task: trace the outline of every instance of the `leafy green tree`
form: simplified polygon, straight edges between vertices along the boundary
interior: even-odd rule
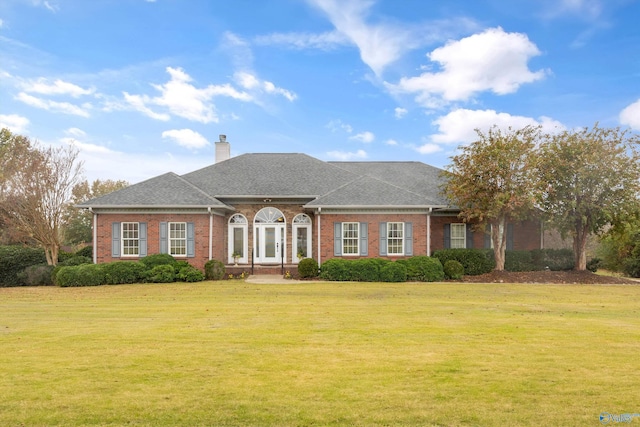
[[[477,129],[478,139],[469,145],[458,148],[462,152],[452,158],[452,162],[447,168],[446,182],[442,189],[444,194],[452,204],[460,209],[460,217],[466,222],[475,222],[490,226],[496,265],[495,270],[504,271],[507,221],[521,219],[531,215],[535,199],[534,192],[535,188],[534,181],[535,147],[541,136],[539,127],[528,126],[523,128],[502,130],[495,125],[486,134]]]
[[[538,181],[540,192],[539,202],[553,227],[559,231],[563,237],[572,236],[576,270],[586,270],[586,244],[588,235],[601,233],[610,225],[619,223],[630,216],[637,207],[640,188],[640,153],[638,149],[639,137],[619,128],[600,128],[596,122],[593,128],[585,128],[578,130],[568,130],[553,136],[549,136],[539,148],[539,162],[537,166]]]
[[[72,190],[72,196],[70,204],[67,207],[65,214],[65,244],[74,244],[92,242],[92,216],[91,212],[78,209],[75,205],[85,202],[91,199],[105,195],[117,190],[127,187],[129,183],[123,180],[94,180],[90,185],[87,179],[75,185]]]

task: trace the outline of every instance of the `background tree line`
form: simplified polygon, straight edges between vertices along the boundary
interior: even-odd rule
[[[78,150],[71,145],[62,147],[44,147],[24,136],[16,135],[5,128],[0,130],[0,244],[24,244],[43,247],[49,265],[57,265],[59,249],[64,245],[72,246],[92,241],[91,214],[75,208],[75,204],[103,195],[127,186],[127,181],[97,180],[90,184],[83,177],[82,163],[78,159]]]

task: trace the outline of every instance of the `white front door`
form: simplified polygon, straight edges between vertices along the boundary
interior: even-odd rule
[[[255,227],[255,261],[259,263],[280,263],[286,252],[285,228],[285,224],[257,224]]]

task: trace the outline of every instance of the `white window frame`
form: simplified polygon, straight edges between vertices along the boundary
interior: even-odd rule
[[[230,264],[234,263],[233,253],[234,249],[234,229],[242,229],[243,237],[243,256],[238,258],[238,263],[248,263],[248,220],[243,214],[235,214],[230,217],[228,224],[228,263]]]
[[[405,246],[404,248],[405,238],[405,222],[387,222],[387,255],[399,256],[403,256],[405,252]],[[396,250],[399,242],[399,251]],[[401,227],[398,229],[393,229],[397,226]],[[392,248],[394,249],[392,252]]]
[[[341,238],[342,246],[342,256],[360,256],[360,222],[342,222],[342,234]],[[356,250],[353,252],[347,252],[345,248],[351,248]],[[355,245],[353,245],[353,241],[355,241]],[[351,244],[346,243],[351,241]],[[346,234],[351,233],[350,236]]]
[[[121,222],[121,257],[139,257],[140,251],[140,222]],[[125,242],[135,243],[136,244],[126,245]],[[130,233],[134,233],[135,237],[131,237]],[[135,225],[135,229],[131,227]],[[135,253],[131,253],[133,249]]]
[[[187,257],[187,222],[168,222],[168,246],[169,254],[175,257]],[[173,231],[183,231],[183,237],[173,237]],[[172,230],[172,228],[177,226],[181,226],[182,230]],[[183,253],[179,253],[175,249],[179,248],[183,249]],[[176,245],[182,242],[181,247]]]
[[[304,214],[299,214],[294,217],[292,225],[292,263],[297,264],[300,260],[298,257],[298,243],[297,239],[298,235],[298,230],[303,229],[305,230],[307,238],[307,245],[306,249],[307,257],[310,258],[312,257],[312,220],[308,215]]]
[[[454,249],[461,248],[466,248],[466,223],[450,223],[450,248]],[[458,230],[457,232],[453,230]]]

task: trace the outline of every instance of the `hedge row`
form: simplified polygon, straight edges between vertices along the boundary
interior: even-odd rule
[[[78,265],[66,265],[54,268],[54,283],[62,287],[93,286],[108,284],[155,283],[168,283],[177,281],[186,282],[195,282],[204,280],[205,274],[185,261],[178,261],[168,254],[155,254],[142,258],[138,261],[119,261],[102,264],[95,264],[85,263]]]
[[[332,281],[390,282],[419,281],[428,282],[439,281],[445,278],[443,267],[439,260],[431,257],[423,256],[416,256],[411,258],[394,261],[378,258],[367,258],[352,260],[337,258],[330,259],[323,263],[320,269],[320,279]]]
[[[559,271],[572,270],[574,266],[574,258],[573,251],[569,249],[537,249],[529,251],[506,251],[505,256],[505,270],[514,272],[529,271],[538,271],[548,269],[552,271]],[[495,267],[495,263],[494,254],[492,249],[447,249],[435,251],[433,257],[439,259],[444,266],[449,260],[458,261],[464,268],[464,274],[469,275],[478,275],[491,272]]]

